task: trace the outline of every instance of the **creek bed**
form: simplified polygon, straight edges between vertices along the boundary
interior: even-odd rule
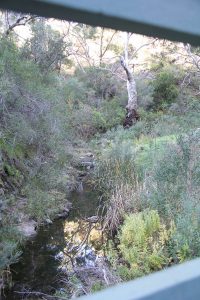
[[[102,253],[101,247],[102,243],[102,238],[100,224],[97,222],[94,223],[88,222],[88,218],[96,214],[99,203],[99,198],[96,192],[87,185],[82,193],[72,192],[69,200],[73,205],[68,218],[66,220],[60,219],[55,221],[50,225],[40,227],[36,236],[27,242],[25,246],[19,262],[11,266],[13,282],[13,286],[9,291],[5,291],[4,299],[8,300],[31,299],[40,299],[39,293],[41,293],[53,295],[57,290],[63,290],[66,286],[59,278],[67,278],[69,273],[72,272],[72,268],[74,264],[78,265],[91,263],[92,264],[99,253]],[[34,293],[39,292],[37,297]],[[85,256],[82,255],[84,251]]]

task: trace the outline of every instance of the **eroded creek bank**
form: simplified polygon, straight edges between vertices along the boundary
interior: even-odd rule
[[[59,219],[55,221],[50,225],[40,227],[36,236],[27,242],[24,248],[23,254],[19,262],[11,266],[13,282],[13,286],[9,291],[5,291],[5,295],[3,299],[11,300],[12,299],[39,299],[45,296],[48,300],[47,294],[51,295],[68,295],[69,298],[88,293],[99,288],[104,285],[112,284],[115,280],[106,263],[103,250],[104,239],[101,228],[101,223],[97,217],[97,211],[101,205],[99,195],[87,184],[82,192],[72,192],[69,200],[73,205],[68,217],[65,219]]]

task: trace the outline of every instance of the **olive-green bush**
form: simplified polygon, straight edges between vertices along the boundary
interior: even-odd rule
[[[177,99],[178,95],[178,88],[176,83],[177,81],[175,75],[170,70],[166,69],[162,69],[157,75],[156,73],[156,77],[152,84],[154,89],[153,94],[153,103],[149,106],[154,110],[162,110],[166,108]]]
[[[173,230],[174,230],[172,224],[168,230],[166,227],[161,221],[157,211],[153,210],[147,210],[139,213],[131,214],[127,215],[118,236],[119,240],[119,245],[118,247],[123,258],[129,265],[129,267],[119,267],[119,274],[125,279],[129,279],[143,275],[160,269],[167,265],[170,261],[169,254],[167,250],[167,244],[171,237]]]

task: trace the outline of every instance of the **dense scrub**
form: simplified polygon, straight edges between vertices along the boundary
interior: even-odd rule
[[[77,69],[73,75],[69,75],[66,71],[60,72],[61,62],[66,68],[71,69],[71,62],[66,57],[66,49],[69,45],[63,39],[60,33],[52,29],[42,18],[34,22],[31,26],[32,35],[19,47],[17,35],[13,34],[0,36],[0,121],[1,125],[0,134],[0,218],[1,225],[0,230],[1,241],[0,248],[0,272],[3,282],[8,273],[1,271],[17,260],[21,252],[18,246],[25,240],[19,229],[18,225],[34,220],[39,224],[45,220],[53,218],[58,213],[67,207],[67,197],[70,191],[76,188],[81,154],[88,151],[87,141],[95,134],[104,132],[121,123],[124,116],[124,90],[121,83],[111,76],[109,71],[97,69],[93,67],[85,67],[83,72]]]
[[[118,274],[124,280],[135,278],[170,265],[200,256],[200,238],[199,234],[200,226],[199,180],[200,148],[200,117],[199,95],[194,96],[193,88],[196,84],[196,76],[192,78],[191,85],[183,88],[180,84],[184,71],[177,68],[176,71],[167,63],[156,68],[154,80],[150,81],[139,82],[138,89],[140,104],[140,121],[127,131],[120,127],[106,132],[100,140],[93,140],[93,146],[97,148],[99,155],[95,173],[96,183],[107,200],[105,204],[107,208],[104,225],[107,230],[114,238],[115,242],[108,245],[107,254],[111,264]],[[157,222],[157,229],[149,237],[147,232],[152,232],[154,217]],[[145,241],[144,244],[138,244],[138,241]]]
[[[182,262],[200,255],[200,238],[199,234],[200,226],[199,180],[200,146],[200,129],[191,129],[187,134],[173,135],[155,138],[144,136],[138,139],[131,138],[131,130],[122,137],[120,128],[115,136],[119,134],[118,138],[112,142],[107,141],[107,148],[101,154],[96,174],[98,183],[107,198],[107,212],[104,225],[108,230],[116,235],[117,251],[116,246],[108,247],[108,254],[113,266],[123,279],[131,279],[175,263]],[[154,234],[144,237],[153,231],[154,217],[157,226]],[[145,240],[145,244],[138,244],[137,239],[141,242]],[[119,170],[123,177],[117,176]],[[102,182],[101,173],[106,180]],[[126,158],[131,153],[131,160]],[[120,152],[120,160],[116,154]]]
[[[71,185],[70,180],[63,180],[64,176],[67,176],[68,161],[70,156],[70,142],[66,143],[68,140],[68,135],[64,137],[66,118],[62,110],[64,103],[61,94],[58,89],[58,79],[53,74],[43,75],[35,64],[24,57],[13,41],[2,37],[0,43],[0,57],[1,97],[0,120],[1,124],[0,139],[0,172],[1,206],[0,210],[1,216],[1,269],[16,260],[17,252],[16,247],[21,238],[16,226],[21,222],[28,218],[34,218],[39,222],[52,215],[64,205],[63,200],[64,196],[59,199],[55,190],[59,187],[60,192],[66,193],[68,184]],[[8,217],[11,213],[12,218]]]
[[[85,170],[80,163],[80,155],[89,149],[94,151],[96,158],[93,180],[97,188],[102,194],[106,211],[104,218],[104,228],[115,240],[107,246],[107,255],[113,268],[123,280],[134,278],[162,268],[200,255],[200,189],[200,122],[199,73],[188,66],[183,68],[181,64],[173,64],[160,54],[159,59],[152,56],[153,62],[148,71],[139,69],[134,73],[137,86],[139,113],[140,119],[134,126],[125,131],[122,127],[127,99],[127,91],[123,73],[116,68],[118,56],[114,62],[104,63],[102,56],[100,65],[91,62],[81,64],[72,60],[74,53],[74,40],[65,40],[61,33],[52,29],[42,18],[34,21],[29,28],[31,35],[20,45],[16,34],[12,33],[6,36],[2,33],[0,37],[0,197],[0,277],[4,280],[9,274],[9,265],[17,260],[21,253],[19,245],[25,241],[17,226],[25,221],[34,220],[39,224],[52,217],[66,206],[68,193],[76,187],[78,174]],[[80,39],[97,39],[98,34],[89,27],[75,24],[73,33]],[[112,44],[104,50],[112,49],[119,55],[120,46]],[[80,30],[85,30],[83,37]],[[78,56],[83,57],[81,50]]]

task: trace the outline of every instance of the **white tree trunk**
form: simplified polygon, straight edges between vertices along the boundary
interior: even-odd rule
[[[129,67],[128,62],[128,47],[130,35],[129,33],[126,33],[125,41],[124,46],[124,57],[121,57],[121,64],[125,71],[127,76],[127,85],[128,99],[128,103],[126,107],[127,112],[125,121],[124,122],[124,127],[127,128],[131,126],[137,121],[139,117],[137,111],[138,105],[137,96],[136,83],[134,78],[133,73]]]
[[[128,99],[128,103],[126,107],[129,110],[133,110],[131,109],[137,110],[137,105],[138,107],[137,100],[137,96],[136,83],[134,77],[125,60],[122,56],[121,59],[121,64],[123,67],[126,73],[127,77],[127,85]]]

